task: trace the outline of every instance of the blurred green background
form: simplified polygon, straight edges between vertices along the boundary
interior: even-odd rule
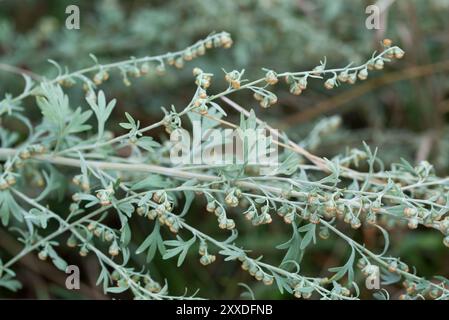
[[[433,164],[440,175],[447,175],[449,167],[449,131],[447,126],[449,107],[449,0],[381,0],[377,1],[343,0],[271,0],[213,1],[195,0],[181,1],[105,0],[101,1],[29,0],[2,0],[0,4],[0,94],[20,92],[24,83],[21,77],[8,72],[8,66],[15,66],[50,78],[56,76],[56,70],[47,60],[52,59],[72,70],[93,65],[88,53],[94,53],[101,63],[179,50],[215,31],[226,31],[232,34],[234,46],[227,50],[216,49],[189,63],[182,70],[170,69],[163,78],[152,73],[145,78],[133,79],[130,88],[124,85],[119,74],[111,75],[111,80],[101,86],[107,96],[118,100],[110,129],[117,130],[125,110],[145,124],[160,120],[162,114],[160,107],[174,105],[180,109],[187,104],[195,89],[191,72],[195,65],[216,75],[212,88],[218,92],[223,88],[222,70],[245,69],[247,79],[263,77],[263,66],[278,71],[297,71],[310,69],[326,56],[329,66],[341,67],[352,61],[358,63],[366,61],[375,50],[379,50],[382,38],[390,38],[407,53],[401,61],[386,65],[385,70],[370,73],[369,79],[353,86],[343,85],[331,91],[324,89],[321,82],[310,81],[310,88],[298,97],[290,95],[286,86],[278,86],[279,107],[263,111],[262,118],[269,123],[288,132],[294,140],[301,141],[319,120],[327,116],[336,115],[342,119],[340,127],[309,147],[317,155],[331,157],[352,147],[360,147],[363,140],[373,147],[379,147],[379,155],[388,164],[398,161],[402,157],[412,162],[427,160]],[[201,268],[194,252],[180,271],[169,261],[156,260],[150,267],[156,277],[169,279],[172,293],[182,294],[184,287],[201,288],[200,295],[213,298],[238,298],[245,290],[235,284],[242,282],[250,284],[257,298],[281,298],[280,294],[254,282],[234,264],[225,264],[221,260],[207,268]],[[4,292],[0,296],[28,298],[103,298],[102,291],[94,286],[97,269],[94,257],[80,259],[68,250],[66,254],[83,266],[84,290],[73,293],[63,288],[64,274],[58,275],[52,266],[41,262],[35,264],[31,256],[15,268],[26,287],[15,296]],[[449,273],[449,256],[441,244],[440,233],[423,231],[410,233],[398,231],[393,234],[393,254],[399,254],[407,262],[416,266],[423,276]],[[282,253],[274,247],[288,240],[279,224],[242,230],[243,243],[264,255],[268,261],[279,261]],[[337,266],[348,254],[333,242],[321,242],[309,251],[302,265],[304,274],[325,274],[328,267]],[[367,30],[365,7],[374,3],[383,8],[380,30]],[[65,7],[70,4],[78,5],[81,12],[81,30],[66,30],[65,25]],[[200,229],[215,230],[215,222],[202,219],[205,204],[198,203],[193,211]],[[6,257],[16,251],[19,245],[0,228],[0,243],[8,249],[0,254]],[[262,113],[248,92],[231,96],[242,105]],[[73,105],[86,106],[81,88],[68,89]],[[136,224],[135,240],[138,245],[150,229]],[[30,117],[38,119],[39,114],[33,100],[28,99]],[[373,241],[368,233],[353,235],[366,242]],[[231,118],[238,119],[238,115],[230,113]],[[15,124],[2,123],[7,127]]]

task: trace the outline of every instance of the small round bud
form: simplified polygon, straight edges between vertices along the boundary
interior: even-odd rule
[[[38,258],[43,261],[47,259],[48,255],[47,251],[45,249],[41,251],[38,254]]]
[[[300,95],[302,92],[302,90],[299,85],[298,82],[293,82],[290,86],[290,87],[289,91],[294,95]]]
[[[239,89],[241,86],[241,84],[239,80],[231,80],[231,82],[230,83],[232,88],[235,89]]]
[[[140,72],[144,75],[148,74],[150,70],[150,67],[148,63],[146,62],[142,64],[140,68]]]
[[[366,80],[368,76],[368,72],[367,68],[363,68],[365,69],[360,70],[358,74],[358,78],[361,80]]]
[[[404,55],[404,51],[401,49],[397,47],[393,50],[394,57],[398,59],[401,59]]]
[[[351,226],[353,229],[357,229],[360,228],[361,224],[360,219],[357,217],[353,217],[351,221]]]
[[[182,57],[178,58],[175,61],[175,62],[174,66],[179,69],[183,68],[184,64],[184,61]]]
[[[266,84],[272,85],[276,84],[278,82],[278,78],[276,73],[275,72],[270,70],[269,72],[268,70],[265,76],[265,81],[268,83]]]
[[[375,69],[378,70],[382,70],[384,67],[384,62],[382,58],[380,58],[376,60],[374,66]]]
[[[418,227],[419,221],[417,218],[412,218],[410,219],[409,219],[408,223],[408,227],[411,229],[416,229]]]
[[[200,75],[200,74],[204,72],[200,69],[201,68],[195,67],[192,71],[193,75],[196,76]]]
[[[342,71],[338,76],[338,80],[342,82],[344,82],[348,81],[349,76],[347,71]]]
[[[114,241],[110,246],[108,250],[109,255],[111,255],[113,257],[118,255],[119,253],[119,247],[116,241]]]
[[[382,43],[384,47],[391,47],[392,43],[392,40],[391,40],[387,38],[385,39],[383,39]]]
[[[256,280],[261,281],[263,279],[264,275],[263,271],[259,270],[255,273],[254,277],[255,275]]]
[[[330,235],[329,229],[327,228],[322,228],[319,233],[319,237],[324,240],[328,239]]]
[[[213,213],[215,211],[216,207],[215,202],[213,201],[209,202],[208,202],[206,207],[206,211],[211,212],[209,213]]]
[[[355,84],[355,83],[357,79],[357,73],[355,72],[353,73],[351,73],[348,78],[347,81],[350,84]]]
[[[66,243],[69,248],[72,248],[76,247],[77,243],[77,241],[76,237],[72,234],[68,239]]]
[[[81,247],[81,248],[79,252],[79,255],[82,257],[86,257],[89,252],[89,251],[86,246],[85,246]]]
[[[406,207],[403,212],[405,217],[411,217],[416,216],[417,212],[418,211],[414,208]]]
[[[158,215],[157,211],[153,209],[151,210],[149,210],[147,214],[147,218],[150,220],[154,220]]]
[[[235,228],[235,223],[233,219],[228,219],[226,222],[226,228],[227,230],[231,230]]]
[[[334,78],[329,78],[331,79],[326,80],[325,85],[324,83],[325,88],[329,90],[334,88],[335,84],[336,83]]]

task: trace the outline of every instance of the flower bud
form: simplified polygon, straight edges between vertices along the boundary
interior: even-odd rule
[[[334,78],[329,78],[331,79],[327,79],[324,85],[326,89],[328,89],[329,90],[334,88],[336,82]]]
[[[366,80],[368,76],[368,72],[367,68],[363,68],[365,69],[360,70],[358,74],[358,78],[361,80]]]
[[[361,224],[360,219],[357,217],[353,217],[351,221],[351,226],[353,229],[357,229],[360,228]]]
[[[404,55],[404,51],[401,49],[397,47],[393,50],[394,57],[398,59],[401,59]]]
[[[47,259],[48,255],[48,253],[45,249],[41,251],[38,254],[38,258],[43,261]]]
[[[349,76],[347,71],[345,71],[347,70],[343,71],[339,74],[337,78],[338,78],[339,81],[344,82],[348,81]]]
[[[113,241],[113,242],[110,246],[108,250],[109,255],[111,255],[113,257],[118,255],[119,253],[119,247],[116,241]]]
[[[376,60],[374,66],[375,69],[378,70],[382,70],[384,66],[384,62],[382,58],[380,58]]]
[[[414,218],[409,219],[408,223],[408,227],[411,229],[415,229],[417,228],[419,223],[418,219],[414,217]]]
[[[272,85],[276,84],[278,81],[278,79],[277,75],[274,71],[270,70],[266,72],[265,78],[265,82],[266,80],[267,84]]]
[[[77,241],[76,237],[72,234],[68,239],[66,243],[69,248],[72,248],[76,247],[77,243]]]

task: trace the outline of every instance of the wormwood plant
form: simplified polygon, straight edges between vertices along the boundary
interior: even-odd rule
[[[145,125],[126,112],[120,125],[127,133],[115,136],[109,129],[108,120],[117,102],[98,87],[118,72],[127,86],[133,79],[152,72],[162,75],[169,66],[180,67],[214,47],[230,48],[232,44],[230,35],[224,32],[213,34],[183,50],[152,57],[134,58],[104,65],[93,56],[94,66],[71,72],[52,61],[59,73],[54,79],[32,79],[24,73],[25,88],[18,96],[7,94],[0,104],[0,120],[4,125],[16,120],[28,129],[27,137],[22,137],[15,131],[0,127],[0,158],[4,161],[0,174],[0,217],[3,228],[23,244],[22,251],[9,259],[0,260],[0,285],[14,291],[22,288],[15,276],[14,265],[25,255],[36,251],[40,260],[51,260],[57,268],[64,271],[69,263],[57,253],[62,245],[77,250],[82,257],[90,254],[96,256],[100,269],[97,283],[105,292],[113,295],[127,291],[137,299],[202,299],[200,288],[188,288],[181,297],[170,293],[170,279],[155,278],[151,263],[157,254],[181,267],[192,251],[197,251],[200,264],[206,267],[219,259],[235,264],[274,290],[301,298],[358,299],[361,285],[380,268],[383,286],[401,282],[404,289],[401,299],[448,299],[449,281],[441,276],[426,279],[404,261],[390,253],[389,233],[407,227],[413,230],[421,226],[442,233],[442,242],[449,247],[448,179],[435,176],[431,165],[425,161],[415,167],[404,161],[387,168],[367,144],[363,150],[354,149],[330,159],[317,157],[258,118],[255,112],[263,114],[263,108],[276,107],[277,97],[271,89],[276,85],[283,86],[295,96],[307,90],[308,81],[322,81],[326,89],[365,80],[372,71],[383,69],[386,62],[403,57],[404,51],[385,39],[382,52],[373,54],[365,64],[329,69],[325,58],[311,71],[285,72],[263,69],[264,75],[255,81],[247,79],[244,70],[224,71],[224,81],[229,85],[223,92],[213,92],[212,83],[222,75],[208,73],[197,67],[192,70],[196,90],[184,106],[163,108],[164,116],[159,122]],[[243,163],[208,165],[198,164],[174,165],[169,156],[175,144],[167,135],[186,129],[195,121],[200,121],[203,129],[233,129],[265,128],[275,136],[268,145],[280,148],[278,165],[266,166]],[[254,254],[240,239],[238,229],[248,223],[257,229],[267,224],[277,224],[291,239],[276,248],[284,252],[283,260],[274,263]],[[342,240],[350,250],[345,264],[331,267],[326,275],[308,275],[301,270],[301,261],[313,244],[330,238]],[[210,214],[203,219],[215,220],[223,236],[217,237],[190,222],[190,216],[199,214],[190,208],[194,201],[202,203]],[[365,229],[373,226],[382,237],[384,250],[377,252],[355,239],[352,229]],[[249,91],[262,109],[247,110],[227,97],[239,91]],[[81,107],[72,106],[64,87],[83,85],[87,102]],[[34,97],[43,119],[38,125],[28,119],[23,102]],[[134,245],[132,220],[150,230],[143,241]],[[225,121],[229,107],[241,114],[239,123]],[[375,298],[389,299],[386,287],[375,292]],[[167,136],[147,135],[160,127],[165,128]],[[146,264],[136,265],[140,255],[146,255]],[[328,130],[333,122],[325,122],[325,126],[316,130]],[[72,197],[71,203],[62,200],[67,194]],[[361,171],[362,163],[366,163],[368,171]]]

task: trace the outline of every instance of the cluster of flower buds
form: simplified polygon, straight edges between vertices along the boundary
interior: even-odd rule
[[[166,60],[169,65],[172,65],[178,68],[182,68],[185,61],[190,61],[196,58],[205,54],[207,49],[222,47],[225,48],[230,48],[233,43],[232,39],[228,33],[224,32],[216,35],[211,36],[205,40],[201,41],[194,45],[188,48],[179,54],[169,54]]]
[[[38,155],[43,154],[46,150],[45,146],[44,146],[41,144],[33,144],[35,145],[30,145],[24,148],[19,151],[19,157],[23,160],[29,159],[30,157],[34,155]]]
[[[441,289],[429,282],[417,282],[407,279],[401,283],[405,289],[405,293],[399,296],[399,300],[414,300],[418,297],[428,297],[432,299],[436,299],[440,297],[442,293],[443,293]]]
[[[337,206],[334,199],[333,199],[326,201],[324,204],[323,216],[327,219],[329,220],[335,217],[336,216]]]
[[[253,96],[255,100],[259,101],[260,106],[263,108],[268,108],[277,103],[278,100],[276,95],[273,93],[269,91],[265,90],[263,90],[259,88],[254,92]]]
[[[214,262],[216,260],[216,256],[208,253],[208,249],[207,244],[205,241],[201,241],[200,244],[199,249],[199,253],[201,257],[200,259],[200,263],[205,266],[210,264]]]
[[[65,77],[65,78],[58,80],[58,84],[65,87],[72,87],[76,82],[74,78],[70,77]]]
[[[153,209],[150,210],[147,205],[142,205],[137,208],[137,214],[146,217],[151,220],[158,218],[159,224],[167,226],[172,233],[177,233],[181,227],[180,222],[177,217],[172,214],[171,213],[173,209],[173,203],[165,191],[158,191],[152,194],[153,201],[157,203],[157,206]]]
[[[351,291],[347,287],[338,285],[336,285],[331,291],[332,294],[334,295],[338,295],[346,297],[349,297],[351,295]]]
[[[222,214],[218,216],[219,227],[220,229],[224,229],[231,230],[235,228],[235,223],[233,219],[227,218],[226,214]]]
[[[161,288],[160,284],[152,279],[148,274],[132,274],[129,278],[129,280],[123,278],[121,274],[118,270],[114,270],[111,274],[111,279],[115,282],[118,287],[129,287],[129,281],[133,282],[144,288],[148,291],[152,293],[156,293],[160,292]]]
[[[361,221],[359,217],[355,215],[350,211],[347,211],[343,219],[344,222],[350,224],[351,228],[356,229],[360,228],[361,226]]]
[[[385,54],[386,58],[382,57],[377,57],[372,59],[365,65],[360,68],[354,69],[356,70],[347,68],[340,72],[338,75],[334,73],[333,77],[326,80],[324,84],[326,89],[332,89],[340,83],[345,83],[354,84],[358,79],[362,80],[366,80],[368,77],[369,70],[380,70],[384,68],[384,62],[389,60],[387,59],[395,58],[399,59],[403,57],[404,51],[398,47],[391,47],[391,40],[385,39],[383,44],[387,51]],[[325,71],[325,63],[322,63],[313,70],[312,74],[317,76]],[[292,93],[302,91],[295,88],[291,88]]]
[[[155,70],[158,75],[165,75],[165,62],[169,65],[175,66],[177,68],[183,68],[186,61],[190,61],[205,54],[207,49],[218,47],[228,48],[232,46],[233,42],[229,34],[223,31],[222,33],[211,36],[204,40],[200,41],[194,45],[187,48],[183,52],[177,53],[169,53],[166,57],[159,60],[159,64],[155,68]],[[148,61],[143,61],[139,66],[137,60],[133,59],[132,60],[119,66],[123,76],[123,83],[127,86],[132,85],[127,76],[138,77],[148,74],[150,71],[150,66]],[[109,76],[108,70],[100,66],[100,70],[94,75],[92,80],[95,85],[99,85],[108,80]],[[68,86],[74,84],[74,80],[71,78],[65,78],[60,80],[60,84]],[[85,91],[92,91],[89,84],[85,83]]]
[[[392,58],[401,59],[404,55],[404,51],[400,48],[396,46],[397,47],[392,48],[392,50],[387,52],[386,56],[391,59]],[[391,48],[392,44],[393,43],[391,39],[385,38],[382,42],[383,47],[387,49]]]
[[[255,277],[256,280],[261,281],[266,285],[272,285],[274,281],[273,277],[262,270],[257,263],[250,259],[245,256],[241,256],[243,257],[239,257],[239,261],[243,264],[241,264],[241,268],[246,271],[248,271],[251,276]]]
[[[310,299],[314,291],[314,288],[311,286],[306,284],[305,281],[300,281],[299,283],[295,284],[295,286],[293,288],[293,293],[296,298]]]
[[[204,73],[200,68],[194,68],[193,70],[193,74],[196,78],[195,79],[195,84],[203,89],[207,89],[210,85],[213,74],[208,73]]]
[[[91,232],[97,237],[107,242],[111,242],[116,240],[116,236],[114,232],[114,231],[99,223],[92,222],[88,224],[87,229]]]
[[[324,210],[324,217],[331,220],[334,216],[341,220],[342,219],[345,223],[350,224],[351,228],[355,229],[359,229],[361,226],[361,221],[359,216],[354,214],[353,212],[346,207],[343,203],[338,203],[336,206],[335,201],[331,200],[326,202]],[[376,217],[373,218],[376,219]]]
[[[285,223],[290,224],[294,221],[296,213],[296,211],[295,207],[291,206],[282,206],[282,207],[278,209],[277,214],[281,217],[282,217]]]
[[[144,277],[143,282],[144,280],[145,285],[144,288],[148,291],[152,293],[157,293],[161,291],[161,286],[160,284],[149,277]],[[138,282],[134,280],[135,279],[132,279],[136,282]]]
[[[269,213],[269,208],[266,204],[260,208],[260,212],[258,215],[257,209],[253,206],[249,207],[245,212],[243,212],[244,215],[247,220],[251,221],[251,222],[253,226],[257,226],[265,224],[269,224],[272,222],[272,218],[270,214]]]
[[[107,70],[101,70],[95,74],[93,78],[93,83],[94,81],[95,85],[99,85],[102,84],[103,81],[107,81],[109,78],[109,74]]]
[[[369,61],[366,65],[359,70],[350,71],[350,72],[346,69],[340,72],[336,78],[335,77],[326,81],[325,86],[326,88],[331,89],[337,84],[337,80],[342,83],[348,82],[349,84],[353,84],[356,82],[357,78],[361,80],[366,80],[368,76],[369,70],[381,70],[384,68],[384,64],[388,59],[395,58],[399,59],[403,57],[404,51],[398,47],[391,48],[391,40],[386,39],[387,41],[384,40],[384,45],[387,50],[386,54],[387,59],[380,57],[374,58]]]
[[[237,90],[238,89],[240,89],[242,80],[242,77],[245,71],[245,70],[240,71],[234,70],[230,72],[225,72],[225,81],[228,82],[230,87]]]
[[[223,32],[222,33],[213,39],[213,46],[216,47],[230,48],[232,46],[233,42],[233,41],[229,33]],[[210,48],[212,47],[209,39],[205,44],[206,48]]]
[[[217,206],[217,202],[214,200],[209,200],[206,206],[206,211],[213,213],[218,217],[219,228],[224,229],[231,230],[235,228],[235,223],[233,219],[231,219],[227,218],[226,213],[226,212],[222,206],[220,205]]]
[[[304,89],[305,90],[307,87],[307,75],[301,77],[297,77],[290,75],[286,75],[285,78],[286,83],[290,85],[289,91],[294,95],[300,95]]]
[[[206,114],[208,111],[208,105],[207,107],[208,98],[207,94],[206,89],[210,84],[212,74],[205,74],[202,70],[198,68],[194,68],[193,73],[196,77],[195,83],[199,86],[193,102],[194,107],[202,114]]]
[[[225,202],[228,206],[233,207],[237,207],[239,203],[239,199],[241,198],[242,194],[240,189],[238,188],[232,187],[226,191]]]

